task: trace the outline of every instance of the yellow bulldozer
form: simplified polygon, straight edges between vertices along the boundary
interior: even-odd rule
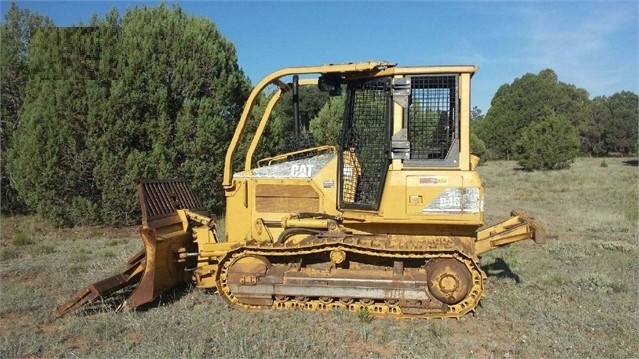
[[[225,238],[219,238],[215,216],[210,216],[184,180],[141,181],[138,188],[143,222],[140,231],[144,248],[130,259],[124,272],[88,286],[53,312],[59,316],[127,288],[130,294],[120,307],[137,307],[150,302],[170,288],[190,282],[197,288],[214,289],[231,307],[245,309],[368,310],[372,315],[423,318],[460,317],[475,310],[484,292],[485,274],[479,266],[479,255],[500,246],[527,239],[544,242],[544,230],[535,221],[516,211],[502,223],[484,228],[484,188],[476,169],[480,159],[470,152],[470,85],[476,66],[427,66],[401,67],[385,61],[287,68],[272,73],[259,82],[250,94],[226,154],[222,185],[226,196]],[[297,137],[304,135],[299,132],[299,87],[312,86],[345,99],[339,145],[314,145],[254,161],[257,147],[277,102],[291,97]],[[268,92],[269,100],[255,130],[247,134],[247,123],[262,91]],[[233,164],[243,136],[248,136],[243,170],[233,172]]]

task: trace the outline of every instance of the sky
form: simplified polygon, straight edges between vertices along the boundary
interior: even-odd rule
[[[254,84],[271,72],[286,67],[379,60],[396,63],[400,66],[470,64],[480,67],[472,81],[472,104],[486,113],[497,89],[528,73],[538,73],[547,67],[555,71],[560,81],[586,89],[591,97],[608,96],[621,91],[639,92],[639,38],[639,2],[634,0],[612,1],[386,1],[176,1],[188,14],[211,19],[223,35],[236,46],[239,65]],[[93,13],[101,17],[111,8],[117,7],[122,15],[128,9],[141,5],[158,5],[158,1],[17,1],[18,6],[50,17],[57,26],[72,26],[82,22],[87,23]],[[3,19],[11,2],[0,0],[0,8]]]

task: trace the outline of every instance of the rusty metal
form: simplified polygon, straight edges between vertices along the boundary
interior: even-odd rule
[[[532,218],[526,215],[519,210],[513,210],[509,219],[477,232],[476,235],[477,239],[474,245],[475,249],[475,254],[480,255],[493,249],[522,240],[529,239],[533,239],[536,243],[541,244],[546,243],[546,236],[544,228],[536,221]]]
[[[185,261],[179,259],[179,255],[192,241],[191,232],[184,230],[182,219],[178,214],[178,209],[188,209],[194,212],[205,213],[204,207],[192,191],[186,180],[155,180],[153,181],[141,181],[138,187],[139,197],[142,215],[142,226],[140,233],[144,245],[145,259],[144,271],[135,290],[124,302],[124,306],[135,307],[151,302],[161,294],[177,285],[190,282],[190,274],[185,271],[186,265]]]
[[[142,216],[142,226],[140,232],[144,247],[129,260],[127,269],[121,273],[87,286],[72,298],[55,309],[53,314],[58,317],[101,299],[104,299],[123,289],[131,287],[135,288],[119,308],[136,307],[152,301],[165,291],[181,284],[190,282],[191,278],[190,273],[186,271],[186,260],[180,257],[180,253],[194,249],[193,239],[190,229],[185,229],[179,210],[187,210],[194,215],[200,214],[208,216],[201,202],[194,194],[185,180],[155,180],[151,181],[141,181],[138,187],[139,198]]]
[[[431,294],[438,300],[447,304],[456,304],[463,300],[468,294],[472,284],[471,274],[465,265],[456,259],[447,258],[445,259],[437,259],[432,262],[428,269],[428,287]]]
[[[311,236],[302,244],[294,246],[248,245],[234,249],[220,262],[217,276],[218,292],[231,306],[247,309],[263,308],[286,309],[329,310],[340,308],[356,311],[365,308],[377,315],[399,316],[424,318],[435,317],[459,317],[475,309],[483,290],[483,273],[475,261],[463,254],[463,246],[437,253],[429,253],[416,249],[411,251],[407,250],[402,240],[388,236],[354,236],[346,238],[328,238],[320,236]],[[343,251],[345,255],[344,267],[336,267],[331,258],[336,251]],[[296,266],[284,258],[301,258],[305,258]],[[440,282],[431,292],[430,281],[434,278]]]
[[[195,212],[199,212],[206,213],[206,209],[192,191],[187,181],[179,179],[180,180],[144,180],[139,183],[138,190],[143,224],[175,214],[178,209],[189,209]]]
[[[145,259],[144,250],[141,250],[129,259],[127,269],[121,273],[89,285],[80,291],[73,297],[56,308],[53,313],[54,317],[58,317],[71,312],[79,308],[90,304],[102,298],[105,298],[120,290],[136,284],[142,275]]]

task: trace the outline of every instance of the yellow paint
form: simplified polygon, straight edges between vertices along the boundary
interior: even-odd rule
[[[250,94],[225,157],[223,183],[226,199],[225,236],[219,239],[215,219],[184,209],[178,210],[176,214],[148,224],[141,230],[147,257],[141,284],[150,285],[146,300],[190,278],[198,288],[216,288],[230,304],[248,308],[271,301],[270,296],[244,296],[244,304],[230,293],[230,277],[237,279],[234,285],[257,285],[269,268],[268,249],[287,241],[277,258],[294,266],[301,262],[300,256],[318,254],[303,241],[312,233],[321,233],[320,239],[330,245],[348,237],[358,241],[357,254],[376,259],[375,243],[383,242],[406,258],[437,263],[437,259],[445,259],[459,267],[453,270],[446,265],[439,266],[437,291],[450,292],[461,282],[468,286],[468,296],[445,311],[424,317],[458,317],[474,310],[483,292],[483,275],[476,256],[500,246],[531,238],[543,243],[544,237],[542,226],[520,213],[513,213],[510,219],[491,227],[479,230],[484,224],[483,202],[484,188],[476,170],[480,159],[470,154],[470,81],[477,68],[473,66],[433,66],[401,67],[385,62],[358,63],[289,68],[273,72],[258,83]],[[389,159],[378,209],[340,208],[339,194],[342,187],[342,203],[353,204],[365,165],[352,148],[341,151],[331,145],[278,155],[253,163],[252,158],[270,118],[270,114],[283,93],[290,90],[285,78],[293,75],[316,76],[333,74],[345,79],[366,79],[423,75],[457,75],[458,154],[457,161],[442,165],[427,161],[407,161],[400,158]],[[296,293],[297,300],[274,302],[273,308],[323,310],[346,308],[350,310],[368,309],[379,315],[404,316],[394,304],[333,302],[320,299],[307,302]],[[279,88],[268,103],[244,159],[244,171],[232,174],[232,164],[254,103],[264,89],[273,83]],[[405,130],[406,108],[393,102],[393,116],[389,120],[390,134],[398,134]],[[331,156],[323,166],[290,159],[308,150]],[[330,247],[330,262],[334,266],[347,260],[353,248]],[[267,252],[246,257],[238,256],[238,251],[250,244]],[[277,176],[255,175],[261,166],[281,166]],[[315,78],[300,80],[300,86],[317,85]],[[325,269],[317,267],[308,272],[324,275]],[[372,279],[381,278],[379,272],[370,271]],[[190,262],[195,267],[178,270]],[[142,270],[140,265],[134,274],[139,275]],[[399,269],[390,267],[388,274]]]

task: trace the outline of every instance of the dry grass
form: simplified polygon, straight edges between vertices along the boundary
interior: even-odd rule
[[[342,311],[325,313],[272,311],[246,312],[228,309],[219,297],[202,291],[181,288],[166,294],[153,306],[143,311],[111,312],[106,305],[90,315],[78,313],[52,321],[50,311],[87,283],[103,278],[122,268],[127,258],[140,247],[136,228],[112,229],[95,228],[53,229],[32,217],[2,218],[1,250],[0,358],[96,358],[107,357],[148,358],[272,358],[277,357],[334,358],[357,357],[384,358],[407,357],[538,358],[591,357],[622,358],[639,357],[637,331],[638,210],[637,167],[629,166],[621,159],[606,159],[607,168],[600,166],[601,159],[579,159],[568,171],[528,173],[515,170],[514,162],[489,162],[480,168],[486,187],[486,219],[489,224],[504,218],[512,208],[521,208],[544,224],[549,236],[548,244],[541,246],[526,242],[490,252],[480,262],[488,274],[486,294],[475,316],[467,316],[459,320],[397,320],[374,318]]]

